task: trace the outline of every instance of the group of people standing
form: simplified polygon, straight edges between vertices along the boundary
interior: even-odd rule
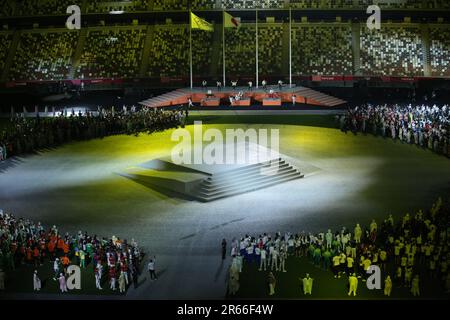
[[[440,197],[428,211],[418,210],[415,215],[406,214],[395,222],[392,214],[379,225],[374,219],[366,228],[358,224],[351,228],[346,228],[333,232],[330,228],[326,232],[293,234],[288,232],[271,234],[266,233],[256,236],[246,235],[239,239],[232,239],[231,250],[232,261],[229,274],[229,295],[235,295],[239,289],[239,275],[245,265],[255,264],[259,271],[268,272],[267,281],[270,295],[275,294],[276,272],[286,272],[286,259],[306,258],[318,268],[332,271],[335,279],[344,276],[348,278],[348,295],[357,296],[358,284],[365,281],[369,276],[368,271],[371,266],[378,266],[384,278],[383,292],[386,297],[390,296],[393,288],[408,287],[413,296],[421,296],[421,283],[427,280],[434,280],[442,285],[443,291],[450,292],[450,276],[448,265],[450,259],[449,240],[449,203],[444,203]],[[308,274],[301,281],[304,294],[312,294],[313,277]],[[315,279],[314,284],[321,285],[320,280]]]
[[[369,104],[358,106],[349,110],[345,115],[340,117],[340,124],[341,130],[345,131],[350,130],[356,132],[370,133],[384,137],[390,137],[398,140],[404,143],[413,144],[426,148],[443,155],[450,156],[450,109],[448,105],[441,106],[424,104],[418,105],[402,105],[394,104],[374,105]]]
[[[219,79],[217,82],[216,80],[216,86],[218,92],[222,91],[224,85]],[[236,91],[238,84],[238,80],[231,80],[231,87],[233,91]],[[265,80],[261,80],[261,85],[264,91],[268,91],[268,82]],[[254,85],[253,81],[251,80],[247,82],[247,85],[248,91],[253,91]],[[279,91],[283,91],[284,84],[282,80],[278,80],[277,84]],[[202,82],[202,87],[204,91],[208,90],[208,83],[205,79]]]
[[[11,214],[0,212],[0,290],[5,288],[5,282],[7,273],[23,267],[25,264],[35,269],[33,276],[33,291],[40,291],[43,282],[39,274],[38,269],[43,266],[47,266],[52,269],[53,278],[44,280],[56,281],[61,292],[67,292],[67,279],[69,275],[68,269],[71,265],[75,265],[82,269],[90,268],[98,290],[103,290],[102,285],[106,280],[111,290],[115,291],[118,287],[120,292],[124,293],[131,282],[137,286],[143,254],[134,238],[129,241],[113,236],[109,238],[100,238],[96,235],[90,235],[86,232],[79,232],[73,235],[61,233],[55,225],[47,229],[39,222],[35,224],[32,220],[17,218]]]
[[[118,134],[129,134],[150,133],[180,126],[184,121],[185,115],[181,110],[165,111],[144,108],[140,110],[125,107],[118,111],[113,108],[107,110],[99,107],[97,112],[76,113],[72,111],[69,115],[62,114],[55,117],[26,117],[17,115],[11,118],[10,122],[0,134],[0,160],[4,160],[8,157],[31,152],[48,147],[52,147],[76,140],[86,140]]]

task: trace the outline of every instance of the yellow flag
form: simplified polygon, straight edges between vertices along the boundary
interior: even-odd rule
[[[194,29],[199,29],[201,30],[213,32],[214,31],[213,26],[213,25],[202,19],[191,12],[191,28]]]

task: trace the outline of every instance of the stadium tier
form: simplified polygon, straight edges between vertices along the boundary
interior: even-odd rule
[[[391,75],[404,76],[423,76],[423,59],[424,51],[420,33],[420,28],[415,26],[388,26],[384,25],[382,32],[375,30],[369,30],[365,27],[361,27],[361,68],[363,74],[387,76]]]
[[[444,28],[435,26],[430,28],[430,54],[431,72],[433,76],[450,76],[450,28]]]
[[[69,74],[72,64],[72,58],[79,34],[77,31],[70,32],[65,30],[54,30],[51,31],[27,32],[20,34],[20,40],[9,71],[9,79],[12,81],[37,80],[61,80],[69,78]]]
[[[351,40],[352,42],[351,26],[348,24],[300,24],[293,28],[293,59],[293,74],[306,75],[312,74],[317,75],[348,75],[353,73],[352,48]]]
[[[2,73],[4,68],[5,62],[5,60],[8,54],[9,47],[11,43],[12,39],[12,37],[11,33],[0,33],[0,74]]]
[[[146,76],[153,78],[161,78],[181,76],[185,76],[189,74],[189,37],[189,25],[160,25],[153,28],[153,35],[148,57],[148,66],[146,69]],[[193,72],[197,75],[207,75],[210,69],[213,40],[213,34],[196,30],[192,30],[193,46]]]
[[[260,1],[252,0],[139,0],[119,1],[99,0],[87,1],[85,0],[78,3],[83,12],[88,13],[107,13],[113,11],[140,12],[152,11],[187,10],[189,7],[196,10],[231,9],[285,9],[289,8],[298,9],[363,9],[375,2],[368,0],[264,0]],[[0,15],[7,16],[28,16],[65,14],[66,8],[73,3],[68,0],[26,0],[18,1],[2,0],[0,3]],[[381,0],[376,3],[384,9],[406,9],[411,10],[438,9],[450,9],[450,3],[445,0],[404,0],[400,1],[392,0]]]
[[[115,78],[166,78],[187,77],[189,73],[189,24],[170,24],[89,27],[78,31],[70,31],[62,28],[4,31],[0,33],[0,68],[3,82],[16,81]],[[331,76],[354,75],[408,77],[425,76],[450,77],[449,55],[450,51],[450,26],[443,24],[388,23],[380,30],[371,31],[364,24],[352,23],[305,22],[292,24],[292,72],[294,76]],[[287,77],[289,72],[289,23],[284,22],[258,23],[258,72],[263,77]],[[254,23],[242,23],[239,28],[225,28],[226,71],[230,77],[253,77],[256,69],[256,27]],[[215,32],[192,30],[193,62],[193,73],[195,77],[219,77],[222,72],[222,29],[220,24],[215,26]]]
[[[141,61],[143,48],[146,34],[146,30],[142,28],[137,28],[126,27],[117,29],[97,29],[89,30],[85,42],[85,44],[81,58],[75,74],[77,78],[131,78],[138,74]]]

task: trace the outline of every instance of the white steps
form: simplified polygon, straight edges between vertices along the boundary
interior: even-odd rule
[[[191,192],[191,196],[201,201],[207,202],[268,187],[277,184],[305,177],[297,169],[283,159],[281,158],[270,161],[251,165],[223,172],[216,173],[205,179]]]

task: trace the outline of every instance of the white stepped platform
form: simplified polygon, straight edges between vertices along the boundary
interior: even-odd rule
[[[182,164],[176,163],[169,157],[158,158],[129,169],[122,175],[144,185],[149,185],[156,189],[165,189],[180,194],[190,199],[206,202],[257,190],[304,177],[303,173],[294,165],[290,162],[289,158],[279,153],[256,144],[245,143],[245,145],[224,145],[224,155],[233,148],[236,152],[240,146],[241,153],[245,152],[245,161],[231,164]]]

